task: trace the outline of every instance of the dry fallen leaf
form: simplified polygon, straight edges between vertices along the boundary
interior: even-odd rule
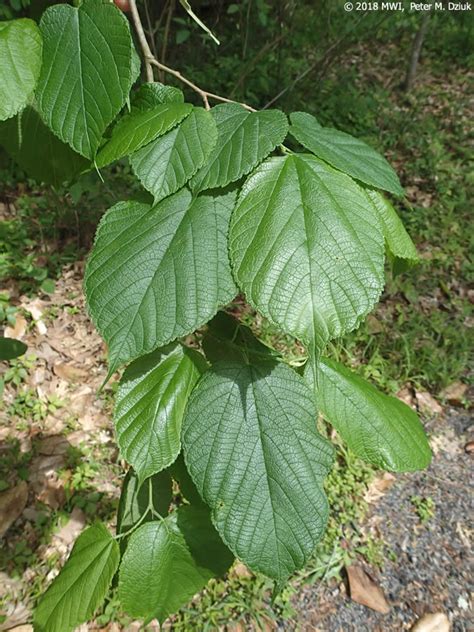
[[[24,300],[22,303],[22,307],[31,314],[35,325],[38,331],[41,335],[45,335],[47,332],[47,327],[42,319],[44,307],[48,304],[38,298],[36,298],[32,300]]]
[[[1,493],[0,494],[0,538],[4,535],[10,527],[18,518],[22,513],[26,505],[28,494],[28,484],[24,481],[22,481],[15,486]]]
[[[468,387],[467,385],[463,383],[458,381],[451,384],[443,390],[440,394],[441,397],[453,405],[461,405],[466,394]]]
[[[87,378],[89,375],[88,371],[63,362],[56,362],[53,368],[54,373],[59,377],[69,382],[78,382]]]
[[[381,476],[376,478],[370,483],[366,492],[364,496],[364,500],[368,503],[374,503],[378,501],[392,486],[396,480],[396,478],[392,473],[386,472]]]
[[[416,391],[416,401],[420,411],[428,415],[435,415],[440,414],[444,411],[441,406],[431,394],[426,391]]]
[[[413,408],[415,408],[415,400],[414,395],[411,388],[407,387],[403,387],[400,391],[397,392],[396,397],[409,406]]]
[[[390,606],[386,600],[383,590],[362,568],[356,565],[352,565],[346,569],[349,581],[350,595],[352,600],[383,614],[387,614],[390,610]]]
[[[4,331],[4,337],[9,338],[20,340],[22,340],[26,331],[27,327],[27,323],[25,318],[21,315],[15,315],[15,323],[14,327],[6,327]]]
[[[86,525],[86,517],[83,511],[75,506],[71,513],[69,521],[58,531],[53,538],[53,543],[58,541],[65,545],[69,545],[73,543]]]
[[[449,632],[450,628],[450,623],[448,617],[443,613],[430,613],[425,615],[415,623],[415,625],[411,628],[412,632]]]

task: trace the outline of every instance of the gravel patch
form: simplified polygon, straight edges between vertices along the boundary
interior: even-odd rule
[[[365,527],[380,535],[393,553],[393,560],[388,559],[381,571],[365,566],[370,575],[381,585],[392,608],[386,616],[351,601],[348,595],[347,583],[306,587],[297,595],[295,605],[299,613],[295,624],[285,625],[285,629],[319,632],[392,632],[410,629],[422,615],[432,612],[444,612],[450,619],[452,632],[471,632],[474,628],[474,620],[471,611],[474,570],[470,556],[470,536],[473,511],[471,488],[473,477],[473,455],[467,454],[464,448],[474,433],[473,417],[469,413],[449,408],[444,415],[426,424],[434,454],[433,462],[426,472],[398,475],[395,483],[377,503],[372,510]],[[413,496],[434,499],[434,515],[423,524],[412,501]]]

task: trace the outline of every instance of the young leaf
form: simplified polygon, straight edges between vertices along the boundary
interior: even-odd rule
[[[100,168],[136,151],[159,136],[167,132],[189,114],[193,105],[181,103],[165,103],[148,110],[140,110],[136,109],[121,119],[113,129],[111,138],[99,151],[96,160],[96,164]]]
[[[213,117],[204,108],[194,108],[190,115],[176,128],[142,148],[131,156],[130,163],[135,173],[143,185],[154,197],[158,201],[180,189],[206,161],[215,145],[217,140],[217,129]]]
[[[140,520],[144,514],[148,511],[151,500],[153,507],[161,516],[165,517],[168,513],[172,498],[172,483],[170,475],[168,471],[159,472],[151,477],[141,485],[137,475],[132,468],[127,473],[123,483],[117,514],[117,533],[120,534],[124,533]],[[153,519],[152,513],[148,512],[148,516],[144,519],[145,521]]]
[[[162,84],[158,82],[143,83],[133,96],[131,104],[133,109],[144,110],[148,110],[158,105],[166,103],[184,103],[184,96],[182,91],[175,87]]]
[[[253,570],[259,571],[281,582],[307,561],[324,531],[328,510],[322,483],[333,463],[333,448],[317,433],[314,409],[314,397],[302,378],[286,365],[267,362],[253,365],[233,362],[216,364],[201,377],[190,398],[183,423],[183,447],[188,470],[205,502],[211,507],[214,524],[229,548]]]
[[[100,223],[94,247],[86,268],[85,287],[89,309],[98,329],[109,345],[110,372],[114,371],[118,366],[192,332],[210,319],[222,305],[230,301],[236,293],[228,259],[226,238],[230,214],[235,202],[235,193],[217,196],[203,195],[193,199],[188,191],[182,190],[153,207],[131,202],[117,204],[107,212]]]
[[[169,466],[177,457],[181,448],[180,438],[182,418],[188,397],[200,374],[199,357],[204,364],[204,358],[194,351],[176,343],[138,359],[129,366],[122,377],[117,394],[114,415],[114,420],[121,452],[124,457],[134,468],[141,482],[145,479]]]
[[[191,187],[195,192],[224,186],[237,180],[244,175],[248,173],[272,151],[275,147],[283,142],[288,130],[288,123],[286,117],[280,110],[270,110],[250,113],[237,104],[223,104],[212,108],[211,112],[217,125],[218,133],[217,145],[205,166],[200,169],[191,181]]]
[[[392,205],[381,193],[371,190],[366,191],[373,204],[381,221],[386,244],[389,254],[395,261],[395,266],[398,259],[410,266],[415,264],[418,260],[416,248],[395,210]]]
[[[336,168],[368,185],[388,191],[398,196],[403,196],[404,192],[397,175],[384,157],[364,142],[344,132],[331,128],[322,127],[312,115],[302,112],[297,112],[290,115],[290,132],[304,147]]]
[[[210,521],[208,509],[201,507],[182,506],[162,521],[148,523],[140,527],[132,534],[120,567],[119,584],[119,598],[126,612],[132,616],[142,618],[146,621],[157,618],[161,624],[167,617],[181,607],[213,577],[223,574],[232,562],[232,556],[221,541]]]
[[[232,218],[229,239],[231,260],[237,282],[253,306],[286,332],[305,342],[309,346],[323,348],[329,339],[337,337],[355,328],[377,301],[384,285],[384,240],[379,220],[365,193],[353,180],[310,155],[293,155],[268,160],[245,182]]]
[[[94,157],[104,131],[124,105],[132,84],[132,42],[128,22],[120,10],[112,3],[99,0],[84,0],[78,8],[63,4],[49,7],[43,15],[40,24],[44,44],[42,69],[38,84],[37,95],[39,110],[45,122],[61,140],[67,143],[77,152],[90,159]]]
[[[327,419],[336,429],[347,444],[360,458],[385,470],[402,472],[422,469],[428,466],[431,460],[431,451],[421,423],[413,410],[398,399],[383,394],[361,377],[335,361],[323,357],[318,364],[318,380],[316,393],[320,408]]]
[[[34,615],[35,629],[39,632],[68,632],[90,619],[105,597],[110,584],[119,564],[119,549],[118,545],[104,525],[99,523],[85,530],[78,538],[64,567],[41,599]]]
[[[42,56],[42,39],[39,29],[33,20],[22,18],[10,21],[0,22],[0,58],[2,62],[0,66],[0,120],[5,120],[15,115],[26,106],[34,91],[40,73]]]
[[[37,111],[28,105],[18,116],[0,124],[0,143],[8,153],[27,173],[31,177],[39,182],[50,184],[57,187],[66,181],[74,178],[90,166],[90,161],[74,151],[66,144],[60,141],[43,122]]]
[[[18,357],[24,354],[27,349],[27,345],[20,341],[15,339],[6,338],[0,335],[0,361],[10,360]]]

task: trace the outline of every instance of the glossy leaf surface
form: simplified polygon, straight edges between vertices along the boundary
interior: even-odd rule
[[[126,370],[121,380],[117,394],[114,415],[114,422],[122,455],[133,466],[141,481],[169,466],[177,457],[181,448],[181,423],[188,397],[200,374],[198,363],[200,354],[190,349],[186,349],[179,345],[171,345],[135,360]]]
[[[258,112],[249,112],[237,104],[222,104],[214,107],[211,111],[217,125],[218,133],[218,139],[216,147],[205,166],[194,177],[191,182],[191,186],[194,191],[222,187],[237,180],[248,173],[272,151],[277,146],[283,142],[288,130],[288,123],[285,115],[277,110],[270,110]]]
[[[106,594],[119,563],[119,548],[117,543],[103,524],[99,523],[86,529],[78,538],[64,567],[41,599],[35,613],[35,630],[42,632],[68,632],[90,619],[103,600]]]
[[[388,191],[398,196],[403,196],[404,192],[397,175],[384,157],[364,142],[344,132],[331,128],[322,127],[312,115],[302,112],[297,112],[290,115],[291,126],[289,131],[304,147],[334,167],[368,185]]]
[[[417,470],[427,467],[431,460],[431,451],[421,423],[415,412],[408,406],[396,398],[385,395],[364,379],[341,364],[323,357],[319,363],[318,382],[316,393],[321,411],[353,451],[364,460],[386,470],[403,472]]]
[[[158,201],[175,192],[184,185],[205,162],[209,156],[217,141],[217,129],[213,117],[202,108],[194,108],[190,115],[177,127],[144,147],[131,156],[130,163],[135,173],[145,187],[154,197]]]

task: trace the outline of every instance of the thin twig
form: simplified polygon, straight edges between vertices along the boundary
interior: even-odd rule
[[[342,43],[356,28],[368,12],[366,10],[352,27],[345,32],[341,37],[328,48],[323,57],[319,58],[296,77],[289,85],[284,88],[265,105],[262,109],[267,109],[288,92],[290,91],[303,79],[319,65],[326,63],[329,58],[330,53]]]
[[[185,77],[179,72],[165,65],[153,58],[154,59],[150,59],[150,63],[160,69],[176,78],[196,92],[202,99],[207,109],[209,109],[209,105],[208,100],[210,99],[228,103],[237,103],[249,111],[253,112],[257,110],[245,103],[239,102],[222,96],[205,90],[201,88]]]
[[[147,41],[146,37],[136,5],[136,0],[130,0],[130,5],[134,26],[139,40],[146,66],[147,81],[154,82],[153,70],[153,66],[173,76],[197,93],[202,99],[206,109],[210,110],[209,99],[215,100],[226,103],[236,103],[252,113],[257,110],[247,104],[230,99],[207,91],[201,88],[185,77],[178,71],[173,69],[158,61],[151,51]]]
[[[134,25],[142,51],[145,63],[147,82],[153,82],[154,80],[153,69],[150,61],[155,58],[154,57],[147,40],[136,4],[136,0],[130,0],[130,7]]]

